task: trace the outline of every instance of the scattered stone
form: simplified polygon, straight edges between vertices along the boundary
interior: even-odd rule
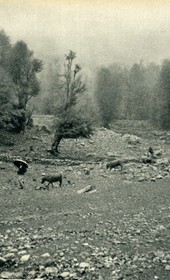
[[[2,279],[11,279],[9,280],[16,279],[22,279],[23,277],[23,273],[21,272],[11,272],[5,271],[1,273],[0,276]]]
[[[145,177],[140,177],[139,179],[138,177],[138,182],[142,182],[146,180]]]
[[[158,174],[156,177],[156,179],[162,179],[164,177],[162,175]]]
[[[45,270],[46,275],[47,274],[51,274],[56,275],[58,273],[58,269],[55,267],[46,267]]]
[[[18,249],[14,248],[12,250],[11,248],[11,253],[17,253],[18,251]]]
[[[94,141],[92,140],[87,141],[91,144],[94,144]]]
[[[154,177],[149,180],[155,182],[156,180],[156,178]]]
[[[73,169],[70,165],[68,168],[67,166],[67,171],[73,171]]]
[[[125,180],[132,180],[134,177],[134,175],[130,173],[131,174],[125,174]]]
[[[71,273],[70,272],[69,277],[74,279],[78,279],[77,274],[75,273]]]
[[[86,186],[86,187],[82,189],[77,191],[78,194],[80,194],[92,191],[93,190],[93,186],[91,185],[90,185]]]
[[[85,146],[85,143],[83,142],[80,143],[81,146]]]
[[[136,144],[134,145],[139,144],[141,143],[141,139],[135,135],[125,134],[124,134],[122,138],[123,138],[124,141],[128,142],[128,144]]]
[[[157,165],[164,165],[168,166],[169,164],[169,159],[167,158],[160,158],[162,159],[157,159],[157,163],[156,161]]]
[[[163,154],[163,150],[159,149],[161,150],[158,150],[154,151],[154,155],[157,156],[161,156]]]
[[[170,271],[170,265],[166,265],[165,268],[165,270]]]
[[[85,269],[85,268],[89,268],[90,266],[90,264],[85,262],[81,262],[79,265],[79,267]]]
[[[70,272],[64,272],[59,275],[63,278],[66,278],[70,276]]]
[[[23,255],[20,260],[22,263],[26,262],[30,259],[30,255]]]
[[[24,255],[28,252],[25,250],[21,250],[23,251],[19,251],[18,254],[19,255]]]
[[[44,258],[50,258],[50,254],[48,252],[46,253],[45,253],[41,256]]]
[[[1,257],[0,258],[0,267],[2,267],[6,264],[7,260],[5,258]]]
[[[34,279],[36,275],[37,272],[34,270],[32,270],[28,272],[28,276],[29,275],[31,279]]]
[[[15,257],[15,254],[13,253],[7,253],[5,256],[6,259],[10,259]]]

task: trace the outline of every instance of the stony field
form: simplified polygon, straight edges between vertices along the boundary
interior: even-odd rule
[[[99,128],[95,130],[91,139],[63,140],[60,146],[60,154],[57,159],[47,152],[50,147],[53,135],[53,130],[50,117],[35,116],[35,127],[22,135],[6,135],[1,139],[0,154],[0,186],[1,190],[0,203],[0,279],[35,279],[39,280],[48,279],[122,280],[142,280],[169,279],[170,271],[170,190],[170,133],[163,131],[157,131],[144,122],[118,122],[113,124],[111,130]],[[63,183],[61,188],[56,182],[54,188],[41,189],[41,179],[44,174],[56,174],[61,172],[63,176]],[[17,168],[12,164],[15,158],[26,160],[29,166],[24,176],[17,175]],[[141,158],[146,157],[149,145],[153,147],[156,160],[154,164],[143,164]],[[116,159],[128,159],[127,163],[122,164],[124,168],[106,169],[106,163]]]

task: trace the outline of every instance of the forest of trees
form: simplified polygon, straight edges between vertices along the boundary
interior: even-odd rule
[[[163,67],[167,68],[167,66],[160,66],[153,63],[146,66],[145,67],[142,61],[140,63],[136,63],[130,67],[114,64],[108,67],[102,67],[98,69],[96,77],[95,97],[99,107],[101,121],[104,126],[108,127],[110,123],[116,119],[144,120],[148,120],[152,122],[157,125],[161,123],[164,124],[161,113],[164,109],[160,107],[161,100],[163,100],[163,96],[161,82],[162,76],[164,76],[163,71]],[[166,114],[170,114],[170,110],[167,110]],[[168,96],[168,89],[166,89],[166,93]]]
[[[165,60],[159,65],[152,63],[146,65],[141,61],[130,66],[112,63],[108,66],[100,66],[93,74],[92,80],[93,86],[91,86],[89,81],[82,76],[80,65],[76,64],[76,54],[72,51],[65,55],[64,63],[60,63],[61,59],[56,57],[52,62],[46,62],[43,70],[43,61],[34,58],[33,51],[29,50],[27,44],[23,41],[19,41],[12,45],[9,38],[3,30],[0,30],[0,37],[0,128],[11,130],[18,132],[22,132],[31,119],[31,113],[29,106],[33,97],[36,97],[34,102],[35,112],[43,114],[54,114],[60,120],[57,125],[55,135],[60,135],[59,139],[66,137],[79,137],[80,135],[89,136],[92,131],[91,126],[94,123],[109,128],[112,122],[119,119],[138,120],[146,120],[163,129],[170,129],[170,60]],[[59,142],[53,142],[52,151],[57,152]],[[68,128],[72,131],[68,134],[68,129],[63,130],[63,127]],[[41,76],[37,74],[41,72]]]
[[[130,66],[118,64],[114,63],[106,67],[102,66],[98,67],[93,75],[93,87],[89,90],[90,87],[86,89],[88,94],[83,96],[83,100],[79,98],[84,105],[94,122],[107,128],[108,128],[112,122],[119,119],[138,120],[145,120],[150,122],[160,128],[170,129],[170,124],[169,120],[170,116],[170,60],[164,60],[160,66],[154,63],[146,65],[141,61]],[[48,76],[48,81],[44,82],[42,91],[44,87],[46,93],[42,99],[41,112],[47,114],[55,114],[60,111],[60,106],[63,101],[63,94],[59,83],[61,72],[61,66],[58,59],[52,63],[49,63],[47,72]]]

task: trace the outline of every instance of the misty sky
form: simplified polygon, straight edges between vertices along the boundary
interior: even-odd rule
[[[81,64],[88,67],[93,67],[101,64],[105,65],[117,62],[128,64],[139,62],[142,58],[146,63],[154,61],[157,63],[161,62],[164,58],[170,58],[170,1],[148,1],[144,3],[144,1],[135,1],[93,0],[89,1],[81,0],[69,0],[54,0],[37,0],[33,1],[25,0],[0,0],[0,29],[4,29],[7,34],[11,39],[13,44],[18,40],[23,40],[27,42],[29,48],[33,50],[36,56],[40,58],[51,56],[52,57],[59,55],[64,56],[70,49],[75,50]]]

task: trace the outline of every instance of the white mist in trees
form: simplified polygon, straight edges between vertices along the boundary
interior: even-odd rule
[[[135,63],[131,68],[130,73],[130,83],[131,91],[133,98],[131,106],[132,106],[133,110],[133,118],[139,120],[149,119],[149,104],[148,99],[149,93],[149,89],[146,83],[146,69],[141,62],[140,64]]]
[[[63,95],[64,102],[60,104],[61,106],[58,115],[59,119],[56,124],[54,140],[52,144],[51,150],[50,152],[55,155],[59,154],[58,148],[60,141],[64,138],[77,138],[81,137],[88,138],[92,133],[92,126],[90,118],[82,114],[81,110],[77,107],[79,96],[82,96],[86,91],[86,84],[83,80],[81,73],[81,67],[77,64],[73,63],[76,57],[76,52],[70,51],[68,55],[65,56],[64,72],[61,76],[60,89]]]
[[[136,63],[132,65],[128,72],[128,77],[127,82],[128,90],[127,94],[128,106],[129,118],[136,120],[147,120],[151,121],[155,123],[158,117],[158,99],[159,85],[160,67],[154,63],[151,63],[145,67],[141,61],[139,64]]]
[[[120,109],[122,88],[123,89],[122,85],[124,81],[123,80],[122,70],[120,66],[118,65],[114,64],[108,68],[104,67],[100,68],[97,73],[95,95],[97,103],[99,107],[99,112],[101,120],[102,125],[107,128],[109,127],[109,124],[120,116]]]
[[[95,95],[97,103],[99,107],[99,111],[102,125],[109,128],[109,124],[116,119],[125,119],[144,120],[148,120],[153,118],[153,113],[156,112],[155,105],[156,107],[156,96],[157,86],[159,75],[159,67],[153,63],[146,67],[142,62],[138,64],[136,63],[129,68],[120,65],[114,64],[108,67],[101,67],[97,73]]]
[[[39,102],[39,99],[36,99],[37,106],[40,112],[44,114],[56,115],[60,110],[61,105],[64,101],[63,100],[63,96],[61,80],[61,67],[59,59],[53,58],[46,62],[43,71],[40,75],[41,83],[41,102]]]
[[[148,88],[148,92],[149,92],[147,100],[148,106],[148,117],[151,122],[155,125],[158,125],[159,121],[160,102],[160,72],[161,68],[160,65],[158,65],[152,62],[146,68],[146,83]]]

